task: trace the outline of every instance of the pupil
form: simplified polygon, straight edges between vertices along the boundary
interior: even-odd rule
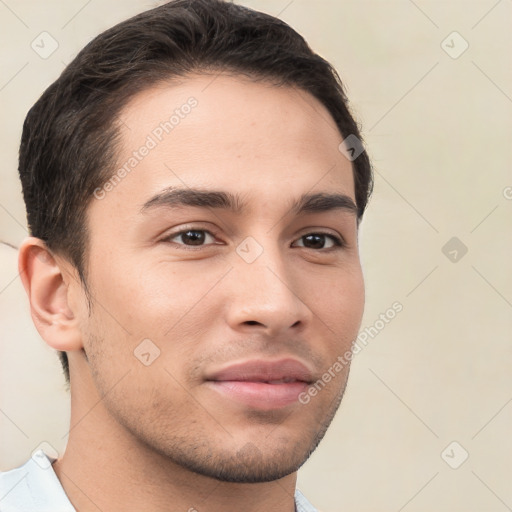
[[[325,240],[324,239],[324,235],[312,234],[306,236],[304,245],[311,248],[323,248]]]
[[[190,245],[201,245],[204,241],[205,237],[205,233],[201,231],[195,231],[191,230],[182,234],[182,238],[184,242],[189,244]]]

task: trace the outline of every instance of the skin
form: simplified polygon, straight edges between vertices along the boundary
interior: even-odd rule
[[[298,402],[273,410],[258,410],[213,391],[205,380],[211,373],[231,363],[255,359],[272,360],[291,357],[301,361],[318,380],[351,345],[359,330],[364,304],[364,286],[358,251],[358,225],[355,213],[345,208],[296,215],[290,207],[301,195],[320,192],[343,194],[355,201],[352,165],[337,148],[343,139],[326,109],[306,92],[237,76],[192,75],[176,84],[161,84],[137,94],[123,110],[118,163],[122,165],[160,122],[192,96],[199,104],[118,184],[100,200],[93,198],[88,209],[89,240],[86,269],[90,304],[73,266],[63,257],[48,251],[41,240],[29,238],[20,251],[20,268],[37,328],[50,347],[68,352],[71,377],[71,424],[66,452],[53,466],[73,505],[81,511],[170,511],[293,511],[296,472],[322,438],[340,403],[348,375],[348,364],[306,406]],[[218,208],[159,205],[143,209],[144,204],[170,187],[222,191],[238,195],[245,208],[241,213]],[[161,351],[159,357],[146,367],[133,352],[147,338]],[[235,249],[250,235],[263,251],[251,264],[244,260]],[[203,230],[204,245],[190,245],[190,239],[177,234],[186,229]],[[345,240],[339,248],[328,235],[313,242],[304,235],[321,232]]]

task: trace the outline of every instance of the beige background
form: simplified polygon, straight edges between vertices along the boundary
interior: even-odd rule
[[[242,3],[281,17],[304,35],[315,49],[338,68],[363,129],[376,170],[375,193],[361,231],[361,248],[367,287],[367,305],[362,327],[371,327],[396,300],[404,309],[377,333],[355,359],[344,402],[324,442],[299,473],[299,488],[322,511],[503,511],[512,509],[512,444],[509,440],[512,417],[512,282],[511,261],[512,177],[512,69],[510,65],[512,4],[510,0],[447,1],[427,0],[358,1],[310,0],[247,0]],[[2,72],[0,77],[1,135],[0,239],[15,246],[26,236],[24,210],[17,175],[17,153],[22,123],[27,110],[82,46],[101,30],[157,3],[148,1],[50,0],[0,0],[0,33]],[[0,470],[21,464],[42,441],[63,451],[68,420],[68,403],[57,359],[33,329],[16,267],[16,250],[0,245]],[[44,60],[30,46],[46,30],[58,43],[58,49]],[[457,245],[441,250],[453,236]],[[462,257],[461,243],[469,250]]]

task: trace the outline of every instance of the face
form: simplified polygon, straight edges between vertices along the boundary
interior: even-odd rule
[[[177,84],[161,84],[139,94],[123,110],[117,170],[114,178],[97,192],[88,209],[89,240],[87,282],[93,299],[90,313],[84,306],[80,322],[84,348],[94,383],[116,424],[163,456],[189,470],[225,481],[253,482],[274,480],[296,471],[318,444],[339,405],[345,387],[349,364],[332,369],[357,337],[364,305],[364,287],[358,252],[354,186],[351,164],[337,148],[343,139],[326,109],[313,97],[304,92],[234,76],[192,76]],[[316,393],[308,394],[313,382],[321,381]],[[321,377],[330,369],[331,379]]]

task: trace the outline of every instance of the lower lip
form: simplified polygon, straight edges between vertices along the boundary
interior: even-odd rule
[[[308,384],[304,382],[296,382],[273,384],[249,381],[209,381],[208,384],[218,392],[231,399],[242,403],[250,407],[261,410],[272,410],[282,408],[293,403],[298,402],[299,395],[307,389]]]

